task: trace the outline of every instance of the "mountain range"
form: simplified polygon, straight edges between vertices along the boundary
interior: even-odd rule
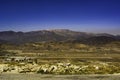
[[[23,32],[7,31],[1,31],[0,34],[0,43],[8,43],[21,44],[33,42],[42,42],[57,41],[65,41],[80,42],[90,44],[96,43],[94,44],[100,43],[104,43],[114,41],[118,41],[120,40],[120,36],[119,35],[115,36],[117,35],[106,34],[108,33],[102,33],[98,34],[92,33],[82,32],[74,31],[66,29],[56,29],[52,30],[41,30],[37,31]]]

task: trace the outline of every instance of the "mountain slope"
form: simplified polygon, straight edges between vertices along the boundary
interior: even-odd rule
[[[110,41],[110,42],[115,40],[120,39],[119,36],[116,36],[108,34],[97,34],[82,32],[78,32],[65,29],[57,29],[55,30],[42,30],[38,31],[22,32],[6,31],[0,32],[0,42],[2,42],[6,41],[10,43],[20,44],[22,43],[37,42],[41,42],[45,41],[43,42],[54,41],[60,41],[77,40],[81,41],[85,43],[100,43],[98,42],[102,43],[101,42],[105,43]]]

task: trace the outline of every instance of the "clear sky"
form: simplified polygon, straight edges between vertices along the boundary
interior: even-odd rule
[[[111,33],[112,34],[120,34],[120,0],[0,0],[0,31],[12,30],[17,31],[31,31],[35,30],[52,29],[67,29],[85,32]]]

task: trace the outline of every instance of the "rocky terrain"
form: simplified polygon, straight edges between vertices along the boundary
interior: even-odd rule
[[[50,64],[34,64],[36,63],[32,64],[27,63],[10,64],[0,64],[0,72],[3,73],[31,73],[46,74],[120,74],[120,67],[118,66],[120,66],[117,62],[116,64],[114,63],[115,64],[109,63],[99,62],[95,61],[97,62],[88,62],[84,63],[82,62],[78,64],[73,64],[69,62],[65,62]]]

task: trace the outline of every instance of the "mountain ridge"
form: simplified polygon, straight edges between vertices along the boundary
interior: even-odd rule
[[[60,41],[75,40],[81,40],[79,41],[84,40],[84,41],[95,40],[90,38],[92,38],[96,37],[95,41],[96,40],[99,39],[103,40],[104,39],[100,39],[104,37],[99,38],[101,37],[99,36],[104,36],[105,39],[109,39],[114,41],[115,40],[120,40],[120,36],[118,34],[117,36],[105,33],[98,34],[92,33],[82,32],[74,31],[67,29],[54,29],[52,30],[40,30],[36,31],[22,32],[8,31],[4,31],[0,32],[0,43],[1,41],[4,42],[4,41],[7,42],[20,44],[22,43],[37,42],[41,42],[46,41],[44,42],[51,41]],[[104,41],[108,41],[110,40],[106,40]],[[108,37],[110,38],[107,38]]]

